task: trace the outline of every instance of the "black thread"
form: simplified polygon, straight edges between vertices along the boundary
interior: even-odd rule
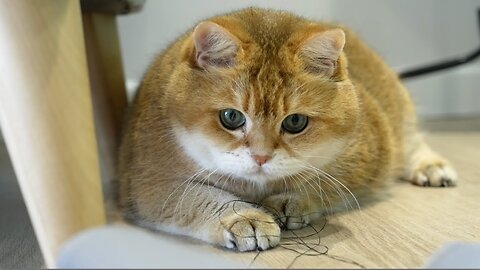
[[[280,239],[279,247],[292,252],[297,254],[296,255],[286,268],[289,269],[303,256],[325,256],[331,259],[342,262],[347,263],[360,268],[365,269],[365,266],[353,260],[339,256],[328,254],[329,250],[328,246],[322,244],[320,234],[325,228],[328,222],[326,212],[313,212],[298,216],[286,216],[279,212],[275,209],[260,205],[257,203],[238,199],[224,203],[215,213],[220,220],[222,212],[230,205],[233,212],[237,215],[244,218],[249,221],[262,222],[271,224],[276,223],[282,228],[287,228],[287,224],[290,218],[299,218],[301,221],[303,217],[315,214],[321,214],[322,222],[318,230],[314,225],[309,224],[302,230],[305,231],[307,227],[314,232],[312,232],[305,235],[300,235],[293,229],[286,232],[293,235],[291,236],[285,236]],[[261,220],[243,216],[238,210],[236,206],[237,203],[246,203],[251,205],[258,209],[264,209],[273,214],[274,221]],[[248,267],[252,266],[263,251],[257,249],[256,254],[250,262]],[[252,236],[244,236],[235,234],[231,232],[236,239],[243,238],[256,238],[255,234]],[[315,237],[315,243],[308,242],[313,237]],[[267,237],[279,237],[275,235],[263,235]],[[305,250],[299,250],[299,246],[305,248]],[[228,230],[231,228],[224,228]]]

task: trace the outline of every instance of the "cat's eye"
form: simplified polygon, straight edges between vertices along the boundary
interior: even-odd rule
[[[244,115],[239,111],[234,109],[225,109],[220,111],[220,120],[223,126],[229,130],[233,130],[237,129],[241,127],[245,124],[246,119]]]
[[[282,123],[282,127],[286,132],[294,134],[299,133],[305,129],[308,124],[308,117],[304,115],[298,114],[291,114],[284,119]]]

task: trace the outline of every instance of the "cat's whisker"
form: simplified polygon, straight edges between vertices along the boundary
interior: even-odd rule
[[[163,213],[165,207],[170,198],[175,194],[178,189],[179,189],[192,179],[196,177],[200,174],[204,172],[207,169],[199,169],[201,170],[197,170],[193,175],[188,178],[181,184],[174,189],[167,198],[164,202],[163,206],[162,207],[161,212]]]
[[[308,196],[308,191],[303,184],[301,180],[298,177],[294,177],[299,175],[294,175],[293,178],[295,180],[294,182],[298,187],[299,191],[302,192],[302,188],[303,186],[303,191],[307,196],[308,201],[310,201],[309,194]]]
[[[312,171],[305,171],[300,173],[303,175],[305,174],[306,182],[312,187],[316,194],[320,199],[321,204],[327,213],[331,213],[330,209],[332,205],[328,196],[321,187],[318,180],[317,182],[316,179],[318,179],[307,173],[312,173]],[[329,206],[328,208],[323,197],[324,193],[325,195],[325,196],[328,201]],[[316,186],[312,185],[315,184]]]
[[[328,214],[331,214],[332,208],[333,207],[331,202],[328,196],[328,193],[325,192],[321,186],[321,181],[322,179],[318,172],[316,170],[312,170],[310,168],[307,168],[311,170],[308,170],[305,172],[308,173],[308,172],[312,173],[316,176],[319,181],[314,181],[315,184],[319,187],[321,195],[322,195],[324,194],[327,201],[329,205],[329,208],[327,208],[325,203],[323,200],[323,196],[322,196],[321,197],[322,201],[322,205],[326,208]]]
[[[314,190],[315,192],[316,190],[316,188],[311,184],[306,176],[305,177],[301,171],[299,174],[298,172],[298,176],[302,178],[304,181],[305,182],[309,184]],[[310,203],[310,199],[309,194],[311,192],[306,191],[307,195],[307,198]]]
[[[310,185],[317,194],[318,198],[319,196],[323,206],[325,206],[325,203],[324,203],[322,190],[320,185],[312,179],[310,175],[305,175],[303,174],[308,172],[307,171],[303,172],[300,172],[300,175],[304,175],[304,177],[305,181]],[[317,188],[310,182],[314,181],[314,183],[316,183],[319,189],[317,191]]]
[[[211,188],[209,185],[205,185],[208,183],[211,176],[211,175],[215,174],[215,172],[219,169],[216,169],[213,171],[196,184],[195,185],[192,189],[193,189],[198,185],[199,185],[196,193],[193,197],[193,199],[190,208],[187,212],[187,213],[191,213],[191,212],[196,205],[196,200],[201,196],[198,196],[204,186],[208,191],[210,196],[211,192]],[[223,175],[219,178],[223,178],[224,177]]]
[[[187,189],[185,190],[176,206],[174,210],[174,213],[178,213],[177,212],[179,206],[181,209],[184,200],[191,191],[201,182],[205,179],[211,176],[216,170],[215,170],[211,172],[199,181],[195,181],[196,178],[195,178],[190,182],[189,187],[194,181],[195,183],[187,192]],[[179,214],[180,217],[182,213],[180,213]],[[181,212],[181,210],[179,211]],[[188,189],[188,186],[187,187]]]
[[[222,174],[214,183],[208,186],[208,190],[209,196],[210,201],[217,201],[219,200],[219,196],[218,192],[217,195],[212,194],[212,189],[218,189],[217,184],[224,179],[227,178],[224,183],[225,185],[225,182],[229,181],[232,175],[231,174],[227,174],[227,175]],[[212,215],[207,218],[206,222],[210,222],[216,215]]]
[[[218,177],[212,185],[210,181],[210,178],[207,178],[204,182],[203,180],[202,185],[204,185],[206,184],[208,192],[209,199],[211,197],[213,197],[212,193],[212,189],[216,188],[218,182],[220,182],[224,177],[225,179],[225,175],[221,174],[220,177]],[[195,194],[195,197],[197,197],[197,194]],[[198,194],[198,191],[197,192]]]
[[[351,207],[352,211],[354,209],[350,203],[350,201],[346,195],[340,187],[334,182],[325,175],[322,172],[322,171],[315,167],[309,164],[309,165],[304,167],[307,169],[313,170],[315,171],[323,174],[326,178],[321,178],[322,180],[326,180],[325,183],[335,191],[336,191],[338,195],[342,200],[344,204],[346,209],[349,210]]]
[[[299,190],[299,192],[303,192],[302,191],[295,178],[294,179],[294,175],[290,175],[289,178],[292,183],[293,181],[293,184],[295,184],[297,190]]]
[[[320,184],[319,185],[319,181],[314,181],[314,179],[307,175],[307,180],[310,184],[312,180],[319,188],[319,197],[321,198],[323,206],[325,204],[323,200],[323,194],[326,194],[323,190]],[[301,172],[302,173],[314,173],[317,178],[320,179],[319,173],[315,171],[308,167],[304,166],[304,168],[308,170]],[[328,197],[327,198],[328,200]]]
[[[217,182],[224,178],[225,177],[227,177],[224,182],[221,188],[219,189],[223,190],[223,188],[227,183],[231,181],[232,182],[232,186],[236,184],[235,183],[236,179],[232,176],[234,175],[230,173],[231,174],[223,175],[222,175],[220,179]],[[216,210],[215,213],[216,214],[209,216],[205,222],[209,222],[213,220],[213,218],[218,217],[218,213]],[[219,194],[218,192],[216,197],[214,196],[212,197],[213,201],[221,201],[220,198],[220,192]]]
[[[245,187],[246,183],[245,182],[247,181],[241,181],[241,190],[245,191]]]
[[[327,177],[326,178],[322,178],[322,179],[326,185],[327,185],[335,191],[344,204],[346,210],[352,210],[354,209],[350,202],[349,198],[348,197],[344,191],[343,191],[341,186],[340,186],[336,183]]]
[[[294,188],[292,185],[291,190],[288,194],[289,194],[289,200],[291,200],[293,192],[294,192]],[[292,176],[290,175],[288,175],[286,179],[287,180],[286,182],[287,184],[293,180],[291,180]]]
[[[330,178],[334,181],[335,181],[342,186],[349,192],[351,196],[354,200],[358,210],[362,210],[361,209],[360,205],[356,197],[351,190],[347,187],[341,182],[337,179],[331,176],[328,175],[328,174],[326,175]],[[351,205],[352,209],[353,211],[353,208]],[[350,205],[350,200],[349,203]]]
[[[182,207],[183,201],[184,199],[190,190],[191,186],[195,181],[194,179],[191,179],[187,184],[183,192],[178,200],[176,205],[175,206],[173,213],[177,216],[181,216],[180,214],[176,214],[178,213],[177,210]]]
[[[310,164],[311,167],[316,169],[330,179],[338,183],[339,184],[349,192],[352,197],[355,201],[356,205],[358,208],[358,210],[362,210],[361,209],[360,205],[356,197],[351,191],[348,187],[347,187],[340,181],[331,175],[324,171],[318,168],[316,168]]]
[[[224,190],[225,185],[230,181],[232,174],[228,174],[228,178],[225,180],[224,181],[220,189],[223,190]]]
[[[227,179],[225,179],[222,185],[223,186],[219,188],[222,190],[224,190],[225,185],[227,185],[231,180],[232,184],[234,184],[236,179],[234,179],[236,178],[232,176],[234,175],[230,173],[230,175],[229,173]],[[218,194],[216,198],[218,201],[219,199],[220,194]],[[241,181],[242,182],[242,186],[245,181]]]
[[[195,201],[198,197],[199,193],[201,190],[201,186],[205,186],[205,185],[209,180],[211,175],[215,173],[217,170],[217,169],[212,172],[206,177],[200,181],[199,182],[200,187],[198,188],[196,193],[193,198],[192,208],[194,206],[195,202]],[[210,189],[207,190],[210,192]],[[223,175],[222,177],[219,178],[223,178]],[[189,213],[191,210],[190,208]]]
[[[284,195],[286,196],[288,193],[288,186],[287,182],[284,175],[283,177],[282,175],[282,179],[284,184]]]

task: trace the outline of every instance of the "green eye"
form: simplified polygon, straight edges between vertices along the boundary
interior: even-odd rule
[[[246,120],[244,115],[239,111],[234,109],[225,109],[220,111],[220,120],[223,126],[228,129],[230,130],[234,130],[244,125]]]
[[[298,133],[299,133],[305,129],[308,124],[308,117],[304,115],[296,114],[291,114],[284,119],[282,123],[282,128],[286,131],[293,134]]]

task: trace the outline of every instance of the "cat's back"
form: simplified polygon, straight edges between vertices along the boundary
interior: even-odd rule
[[[354,31],[342,26],[346,34],[346,42],[344,50],[348,60],[348,66],[349,76],[353,83],[356,84],[357,90],[366,93],[369,99],[373,100],[384,114],[388,124],[393,132],[394,140],[400,150],[405,137],[416,124],[415,110],[408,91],[406,89],[401,82],[396,72],[361,38]]]

